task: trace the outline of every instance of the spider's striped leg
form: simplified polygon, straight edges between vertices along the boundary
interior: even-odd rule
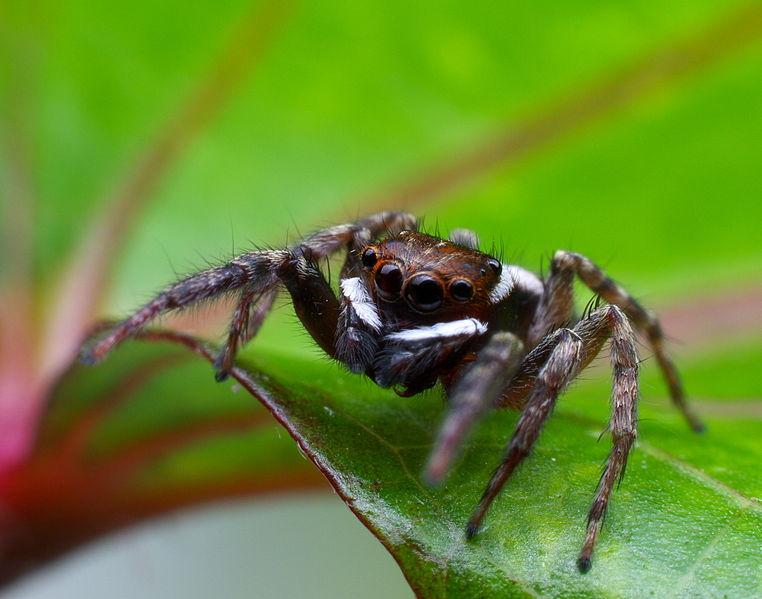
[[[227,293],[233,292],[245,287],[255,293],[265,292],[278,283],[277,271],[283,263],[291,258],[291,253],[286,250],[273,250],[240,255],[226,264],[193,274],[167,287],[134,313],[83,348],[80,358],[87,363],[94,363],[102,359],[117,345],[140,330],[147,324],[162,314],[176,310],[180,310],[202,301],[216,298]]]
[[[242,254],[226,264],[193,274],[168,287],[126,319],[83,348],[80,358],[87,363],[94,363],[100,360],[117,345],[163,313],[186,308],[201,301],[212,299],[231,292],[240,292],[240,298],[229,332],[227,345],[219,361],[221,379],[234,358],[235,351],[243,338],[252,336],[243,334],[245,329],[256,332],[257,324],[266,314],[280,282],[285,283],[295,300],[300,318],[313,319],[308,328],[323,349],[334,355],[333,341],[336,319],[326,322],[335,326],[329,335],[324,327],[313,321],[332,311],[332,300],[324,292],[329,285],[315,281],[317,268],[312,265],[320,260],[346,248],[358,237],[367,236],[367,226],[378,228],[387,221],[393,227],[405,227],[413,217],[404,213],[381,213],[358,222],[331,227],[313,234],[291,249],[258,251]],[[295,282],[304,279],[306,287],[305,291],[298,290]],[[314,302],[308,298],[310,288],[318,294]],[[258,296],[259,301],[252,305]]]
[[[542,426],[552,410],[559,395],[578,373],[582,357],[582,340],[578,334],[568,329],[561,329],[552,335],[556,342],[550,356],[540,371],[531,394],[517,424],[515,432],[508,445],[503,461],[494,473],[476,509],[469,520],[465,533],[469,539],[475,535],[490,505],[500,492],[510,475],[529,453],[540,433]]]
[[[590,561],[603,521],[614,485],[624,474],[627,458],[637,436],[638,370],[639,362],[635,342],[635,338],[627,317],[615,306],[607,306],[596,311],[587,319],[581,321],[575,329],[583,338],[598,341],[610,335],[610,358],[613,371],[612,402],[612,412],[609,425],[613,445],[597,488],[593,503],[588,514],[586,536],[578,562],[579,571],[586,572],[590,567]]]
[[[499,332],[492,336],[485,346],[478,353],[477,359],[468,366],[463,374],[448,391],[450,408],[440,428],[425,471],[425,478],[432,484],[440,482],[450,465],[464,437],[483,412],[490,408],[519,367],[523,353],[523,343],[511,332]]]
[[[653,313],[645,308],[590,260],[579,254],[559,250],[553,258],[550,275],[545,283],[546,291],[538,308],[537,316],[531,330],[530,343],[542,337],[544,332],[567,323],[571,317],[572,303],[572,288],[573,278],[575,273],[585,285],[600,296],[607,302],[621,308],[635,327],[646,335],[667,384],[672,402],[683,415],[693,430],[698,432],[704,430],[704,425],[687,403],[685,393],[676,366],[665,349],[665,337],[659,321]]]
[[[542,426],[552,410],[559,394],[580,371],[598,352],[607,339],[611,338],[611,358],[613,373],[611,432],[613,445],[588,516],[587,534],[578,563],[580,570],[585,571],[590,568],[590,559],[599,533],[614,484],[624,471],[627,457],[636,437],[638,386],[637,378],[638,362],[634,335],[625,314],[617,306],[609,305],[597,310],[577,324],[572,330],[561,329],[552,335],[559,339],[538,374],[536,382],[508,446],[504,460],[493,475],[477,508],[474,512],[467,526],[467,537],[475,535],[485,514],[511,474],[529,453],[539,435]]]
[[[236,353],[240,348],[257,334],[270,310],[278,294],[278,288],[274,287],[257,295],[252,289],[245,289],[242,293],[233,315],[229,328],[227,340],[222,347],[214,365],[216,370],[215,379],[220,382],[226,379],[233,365]]]

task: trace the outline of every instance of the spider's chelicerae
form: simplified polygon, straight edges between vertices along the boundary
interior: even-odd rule
[[[467,537],[475,535],[488,509],[516,467],[527,457],[561,392],[582,371],[609,340],[613,373],[612,414],[609,425],[613,445],[587,517],[587,531],[577,566],[587,572],[614,484],[621,475],[636,437],[638,389],[638,358],[633,327],[644,334],[666,379],[672,400],[695,431],[703,427],[687,405],[675,366],[664,350],[664,335],[655,317],[584,256],[566,251],[556,251],[546,278],[479,252],[476,234],[466,230],[454,230],[447,240],[418,232],[417,219],[408,213],[387,212],[317,232],[291,248],[248,252],[221,266],[196,273],[172,285],[82,351],[84,362],[95,362],[158,315],[235,291],[238,298],[227,339],[216,363],[216,380],[224,380],[232,367],[237,349],[256,334],[282,286],[289,292],[298,318],[322,350],[355,373],[363,373],[381,387],[393,387],[402,396],[411,396],[442,382],[450,404],[426,466],[425,476],[431,483],[442,480],[468,430],[487,408],[512,407],[522,412],[504,455],[466,527]],[[573,313],[573,284],[576,276],[607,303],[578,320]],[[317,264],[337,252],[346,252],[337,298]]]

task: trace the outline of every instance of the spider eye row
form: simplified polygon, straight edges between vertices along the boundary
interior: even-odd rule
[[[406,281],[399,265],[393,261],[385,262],[378,266],[379,258],[374,248],[366,248],[361,255],[361,261],[364,267],[369,270],[375,269],[375,286],[380,297],[387,301],[395,301],[403,296],[413,308],[421,312],[432,312],[438,309],[443,303],[445,296],[444,286],[438,278],[426,273],[416,274]],[[464,279],[455,279],[449,283],[449,296],[457,302],[466,302],[473,298],[474,292],[472,283]]]

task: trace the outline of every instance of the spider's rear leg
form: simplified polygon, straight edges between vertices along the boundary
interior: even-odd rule
[[[587,533],[578,564],[581,571],[587,571],[614,484],[624,471],[627,457],[636,437],[638,386],[638,360],[634,335],[626,316],[617,306],[609,305],[597,310],[577,324],[572,330],[562,329],[552,335],[558,339],[547,360],[540,370],[533,388],[509,445],[503,462],[493,475],[477,508],[474,512],[467,526],[467,537],[476,534],[483,517],[513,471],[529,453],[555,404],[559,394],[580,371],[593,359],[607,339],[611,337],[611,361],[613,372],[611,429],[613,445],[588,516]]]
[[[645,334],[668,386],[671,400],[688,422],[690,427],[697,432],[704,430],[704,425],[687,403],[685,393],[676,366],[666,351],[664,334],[658,320],[652,312],[646,309],[625,290],[611,279],[594,262],[579,254],[563,251],[557,251],[553,259],[549,276],[545,284],[546,290],[537,312],[537,317],[530,332],[530,345],[542,338],[547,332],[567,323],[571,317],[572,307],[572,287],[574,275],[579,276],[583,283],[609,303],[621,308],[636,328]]]
[[[450,408],[440,428],[425,471],[425,477],[432,485],[440,482],[448,469],[465,435],[485,410],[491,407],[519,367],[523,353],[523,343],[511,332],[497,332],[478,353],[477,359],[468,366],[463,374],[448,391]]]

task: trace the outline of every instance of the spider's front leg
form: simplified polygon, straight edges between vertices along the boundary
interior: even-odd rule
[[[518,369],[523,357],[523,342],[511,332],[503,331],[494,334],[487,343],[478,353],[476,359],[465,368],[463,374],[447,389],[449,405],[449,410],[439,429],[425,472],[425,479],[432,484],[436,484],[441,481],[449,468],[465,436],[482,414],[494,404]]]
[[[540,369],[513,436],[507,447],[504,459],[493,475],[478,506],[472,515],[467,526],[467,537],[475,535],[489,507],[515,469],[530,452],[555,404],[559,395],[600,350],[607,339],[611,338],[611,362],[613,373],[611,430],[613,447],[605,466],[588,518],[586,538],[578,562],[579,569],[584,572],[589,569],[592,555],[615,482],[623,474],[628,455],[636,438],[638,388],[638,359],[634,334],[626,316],[617,306],[609,305],[595,311],[572,329],[560,329],[535,349],[544,352],[551,348],[549,357]],[[514,380],[520,380],[524,369],[533,370],[535,361],[530,352]]]
[[[169,286],[127,318],[85,345],[81,352],[80,359],[86,363],[95,363],[101,360],[120,343],[138,332],[147,324],[162,314],[172,311],[180,310],[203,301],[212,299],[247,287],[253,295],[269,292],[278,283],[277,270],[282,263],[290,258],[291,254],[288,250],[275,250],[263,252],[255,252],[241,255],[226,264],[193,274]]]
[[[585,285],[609,303],[617,306],[622,309],[636,328],[644,333],[652,349],[669,389],[670,397],[673,403],[683,415],[693,430],[699,432],[704,429],[704,425],[688,404],[676,366],[666,351],[664,333],[658,320],[652,312],[646,309],[625,290],[611,279],[594,262],[579,254],[559,250],[554,256],[550,270],[550,274],[545,282],[545,291],[537,311],[537,316],[530,331],[530,346],[533,346],[549,332],[567,324],[571,319],[573,307],[573,286],[574,275],[578,276]]]
[[[335,357],[334,340],[338,310],[338,302],[316,265],[318,261],[346,248],[360,239],[369,239],[384,229],[415,228],[415,219],[407,213],[380,213],[363,220],[322,230],[308,237],[298,245],[289,249],[256,251],[240,255],[226,264],[191,275],[168,287],[129,317],[83,348],[81,358],[84,362],[93,363],[103,359],[115,346],[136,333],[157,317],[166,312],[183,309],[205,300],[214,299],[229,293],[239,293],[239,298],[226,343],[217,362],[219,380],[224,379],[240,344],[254,334],[267,314],[275,298],[280,284],[284,284],[291,294],[297,313],[307,329],[326,352]]]

